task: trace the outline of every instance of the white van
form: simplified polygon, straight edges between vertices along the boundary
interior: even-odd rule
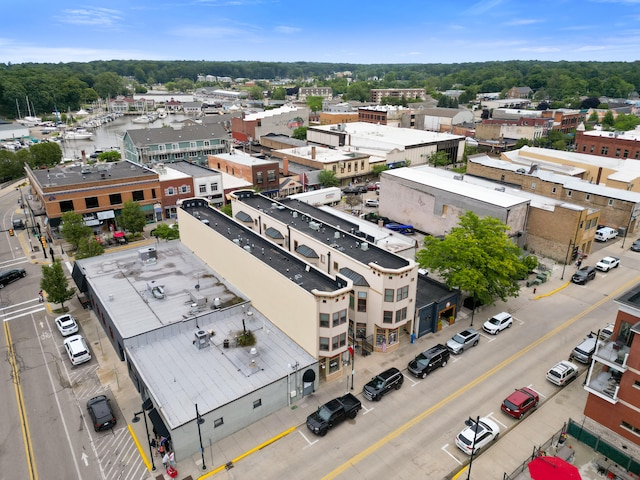
[[[608,227],[602,227],[596,231],[595,236],[595,240],[605,242],[610,239],[616,238],[618,235],[618,230]]]

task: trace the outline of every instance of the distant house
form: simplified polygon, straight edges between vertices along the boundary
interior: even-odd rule
[[[515,87],[515,86],[508,90],[506,94],[506,98],[512,99],[516,99],[529,98],[533,92],[531,88],[527,86],[521,87]]]

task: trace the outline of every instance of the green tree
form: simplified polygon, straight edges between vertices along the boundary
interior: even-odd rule
[[[593,123],[597,123],[599,120],[598,113],[596,110],[592,111],[592,112],[587,120],[587,122]]]
[[[292,133],[292,138],[300,140],[306,140],[307,136],[307,128],[306,126],[302,126],[294,129]]]
[[[322,170],[319,174],[318,178],[321,184],[325,187],[333,187],[337,186],[341,183],[333,171],[329,170]]]
[[[611,110],[608,110],[605,114],[602,120],[603,127],[604,126],[609,128],[613,127],[615,121],[614,118],[613,114]]]
[[[389,166],[385,164],[377,164],[372,167],[371,170],[374,176],[379,177],[382,172],[388,170],[389,170]]]
[[[496,298],[506,301],[507,297],[518,297],[520,288],[517,279],[522,278],[528,269],[520,257],[520,250],[507,236],[508,227],[497,219],[492,217],[481,218],[469,211],[460,217],[459,222],[443,240],[428,236],[424,240],[424,247],[416,255],[417,262],[422,267],[438,273],[448,286],[452,288],[456,287],[469,293],[472,298],[485,304],[493,304]]]
[[[17,154],[6,150],[0,150],[0,181],[6,181],[16,179],[25,176],[24,167],[24,162],[19,158]]]
[[[78,248],[75,258],[78,259],[87,258],[102,255],[104,252],[104,248],[95,238],[94,236],[82,238],[80,242]]]
[[[523,147],[524,146],[530,146],[533,144],[532,143],[529,139],[525,138],[521,138],[517,140],[514,146],[514,149],[519,149]]]
[[[42,265],[42,277],[40,281],[40,288],[46,292],[48,301],[61,304],[63,311],[65,311],[64,302],[72,298],[75,292],[75,288],[69,288],[68,281],[65,275],[59,260],[57,260],[50,265]]]
[[[59,164],[62,158],[62,151],[59,144],[55,142],[45,142],[32,145],[29,149],[32,158],[31,162],[31,166],[37,168],[44,166],[48,167],[52,167]]]
[[[92,235],[92,230],[89,226],[85,225],[82,216],[74,212],[70,211],[62,214],[60,227],[63,238],[72,245],[73,249],[77,250],[82,240],[87,238]]]
[[[157,226],[155,230],[154,235],[158,238],[166,240],[171,240],[176,239],[180,237],[179,231],[176,224],[172,227],[165,223],[162,223]]]
[[[139,203],[128,199],[124,204],[117,222],[122,226],[123,229],[132,233],[137,233],[142,232],[146,223],[145,215]]]
[[[105,151],[107,152],[103,152],[98,155],[98,159],[99,161],[110,162],[115,162],[121,160],[121,155],[119,151]]]
[[[448,165],[452,163],[447,152],[443,151],[438,151],[432,153],[429,157],[427,163],[436,167],[440,167]]]
[[[103,72],[96,76],[93,88],[101,98],[110,98],[121,94],[125,94],[127,92],[123,78],[114,72]]]
[[[276,87],[271,93],[271,98],[274,100],[285,100],[286,98],[286,89],[283,87]]]
[[[636,126],[640,124],[640,118],[635,115],[631,114],[618,114],[613,125],[614,129],[618,131],[625,131],[634,130]]]
[[[356,194],[358,195],[345,195],[344,200],[346,204],[353,208],[357,206],[361,206],[363,202],[363,198],[361,194]]]
[[[263,100],[264,98],[264,91],[261,87],[256,85],[256,86],[251,87],[248,92],[249,96],[252,100]]]
[[[309,96],[306,100],[306,104],[312,112],[317,112],[322,110],[323,101],[323,97],[319,96]]]

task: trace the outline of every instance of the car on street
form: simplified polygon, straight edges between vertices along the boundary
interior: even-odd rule
[[[534,390],[527,387],[523,387],[517,389],[508,396],[503,402],[500,409],[507,414],[517,419],[521,419],[525,414],[537,408],[539,401],[539,394]]]
[[[630,248],[632,251],[639,252],[640,250],[640,238],[633,242]]]
[[[24,229],[27,227],[22,219],[15,219],[12,221],[13,229],[16,230],[20,229]]]
[[[78,332],[78,325],[74,317],[69,314],[65,314],[55,318],[55,323],[62,336],[67,336]]]
[[[453,336],[453,337],[445,343],[450,352],[457,355],[461,353],[468,348],[472,347],[477,345],[479,341],[479,332],[473,328],[469,328],[462,331]]]
[[[95,397],[94,397],[87,401],[87,409],[92,420],[94,428],[96,432],[106,429],[110,429],[114,427],[116,423],[116,419],[110,404],[110,400],[104,395],[100,395]]]
[[[362,185],[360,186],[350,186],[343,189],[342,192],[345,194],[360,194],[368,192],[366,186]]]
[[[81,335],[77,334],[69,337],[64,340],[64,347],[71,362],[74,366],[91,360],[91,355],[86,342]]]
[[[572,277],[572,282],[577,284],[584,285],[589,281],[595,278],[596,274],[595,268],[591,266],[584,266],[579,269]]]
[[[495,335],[507,328],[511,327],[513,322],[511,314],[506,312],[502,312],[495,315],[486,321],[483,325],[483,330],[491,334]]]
[[[610,239],[615,239],[618,235],[618,230],[608,227],[602,227],[597,230],[594,237],[596,241],[606,242]]]
[[[421,353],[408,363],[407,370],[415,376],[420,378],[424,378],[431,372],[437,368],[446,366],[447,362],[450,357],[450,352],[444,345],[439,344]]]
[[[579,369],[576,365],[568,361],[561,361],[557,363],[546,373],[546,379],[558,386],[563,386],[569,383],[578,375]]]
[[[595,268],[604,272],[607,272],[613,268],[617,268],[620,264],[620,260],[618,257],[608,256],[602,259],[596,263]]]
[[[394,390],[399,390],[403,384],[404,378],[403,374],[396,368],[392,367],[382,372],[370,380],[363,388],[363,396],[369,400],[376,401],[380,400],[386,394]]]
[[[369,191],[374,191],[378,189],[379,187],[379,183],[369,183],[366,185],[366,189]]]
[[[606,339],[604,340],[611,338],[612,334],[613,336],[615,324],[614,323],[610,323],[604,326],[600,331],[601,338]]]
[[[459,449],[468,455],[475,453],[498,438],[500,431],[498,424],[488,417],[482,417],[478,420],[469,418],[465,423],[466,428],[461,431],[456,438],[455,442]]]
[[[18,280],[26,276],[26,271],[23,269],[14,269],[10,270],[7,270],[0,272],[0,289],[4,288],[5,286]]]
[[[365,206],[368,207],[378,207],[379,205],[379,201],[376,199],[367,199],[365,202]]]

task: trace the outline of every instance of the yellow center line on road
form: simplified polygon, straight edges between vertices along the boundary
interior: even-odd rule
[[[10,366],[19,414],[20,425],[22,430],[26,458],[30,480],[38,480],[38,476],[30,433],[25,404],[20,381],[19,371],[19,367],[16,360],[16,356],[9,328],[9,322],[3,322],[4,327],[5,339],[8,351],[7,354]]]
[[[639,282],[640,276],[623,285],[607,296],[558,326],[510,357],[504,360],[477,378],[399,427],[348,460],[323,477],[323,480],[333,479],[361,461],[429,416],[460,396],[464,394],[544,342],[571,325],[578,320]]]

